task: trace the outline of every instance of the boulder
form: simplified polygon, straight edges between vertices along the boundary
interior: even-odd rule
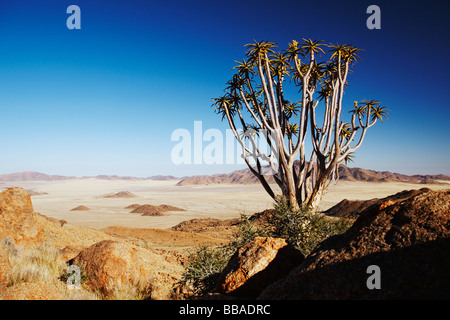
[[[274,238],[256,237],[254,240],[240,248],[236,252],[232,257],[220,276],[218,281],[217,288],[218,292],[224,294],[230,294],[236,297],[256,298],[263,289],[273,282],[287,275],[290,270],[304,259],[303,255],[297,250],[287,244],[284,239]]]
[[[126,290],[126,288],[138,288],[143,295],[155,299],[169,299],[173,292],[173,284],[180,280],[183,270],[182,266],[165,261],[163,257],[149,250],[136,246],[127,243],[110,240],[105,240],[97,243],[90,247],[83,250],[73,259],[68,263],[78,265],[87,278],[86,284],[93,290],[98,290],[107,297],[118,290]]]
[[[10,188],[0,193],[0,239],[7,238],[14,241],[17,244],[26,244],[32,242],[41,241],[41,232],[39,232],[36,222],[37,216],[34,212],[30,196],[27,191],[21,188]]]
[[[400,202],[417,195],[431,191],[430,189],[426,188],[422,188],[418,190],[405,190],[397,193],[393,195],[388,196],[384,198],[376,198],[368,200],[349,200],[345,199],[340,202],[322,213],[330,216],[349,218],[355,218],[365,211],[370,207],[375,205],[388,204],[392,204],[396,202]]]
[[[362,212],[353,225],[346,233],[329,238],[323,242],[299,265],[292,270],[288,276],[274,283],[265,289],[258,298],[263,299],[450,299],[450,254],[450,189],[441,191],[427,191],[396,202],[388,200],[374,205]],[[373,265],[379,266],[380,289],[369,289],[368,283]]]
[[[30,246],[42,241],[42,231],[37,225],[38,214],[34,212],[30,196],[28,192],[21,188],[10,188],[0,193],[0,292],[3,292],[8,283],[12,268],[10,256],[16,249],[16,245],[25,246]]]

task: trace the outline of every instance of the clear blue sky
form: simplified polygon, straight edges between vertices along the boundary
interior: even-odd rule
[[[0,9],[0,173],[31,171],[78,176],[104,174],[147,176],[159,174],[187,175],[229,171],[237,167],[201,165],[177,166],[171,163],[171,151],[176,143],[170,140],[172,132],[179,127],[193,131],[194,120],[203,121],[203,129],[216,128],[224,131],[227,127],[210,107],[212,98],[222,94],[236,60],[242,60],[245,52],[244,44],[257,40],[271,40],[284,49],[291,40],[304,38],[321,39],[328,43],[350,43],[365,50],[349,79],[348,100],[377,99],[391,110],[389,121],[371,128],[352,166],[405,173],[450,174],[449,44],[450,34],[449,22],[450,6],[448,1],[411,2],[407,1],[328,1],[184,0],[171,1],[129,0],[116,1],[82,0],[1,0]],[[381,30],[366,29],[366,7],[376,3],[381,9]],[[81,30],[68,30],[66,8],[73,3],[81,8]]]

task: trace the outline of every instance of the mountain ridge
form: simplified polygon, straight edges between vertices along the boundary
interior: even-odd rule
[[[155,180],[159,181],[168,180],[180,180],[177,184],[178,186],[189,185],[220,184],[220,183],[243,184],[256,184],[260,181],[251,172],[248,168],[237,170],[230,173],[221,173],[210,175],[200,175],[177,177],[170,175],[162,175],[150,176],[145,178],[129,176],[107,175],[87,176],[81,177],[57,175],[50,175],[38,172],[30,171],[19,172],[8,174],[0,174],[0,182],[28,181],[48,181],[78,179],[87,179],[91,178],[105,180]],[[425,184],[430,183],[443,183],[438,180],[450,181],[450,175],[439,174],[433,175],[427,174],[417,175],[409,175],[384,171],[378,171],[360,168],[353,168],[341,165],[339,169],[340,180],[345,181],[387,182],[413,182]],[[269,182],[273,182],[269,175]]]
[[[161,175],[151,176],[145,178],[139,177],[129,176],[107,175],[86,176],[80,177],[73,176],[53,175],[32,171],[25,171],[21,172],[17,172],[8,174],[0,174],[0,182],[27,181],[51,181],[58,180],[81,179],[88,179],[115,180],[158,180],[183,179],[169,175],[165,176]]]
[[[425,184],[434,183],[441,184],[440,180],[450,181],[450,175],[436,174],[438,175],[409,175],[397,173],[393,173],[388,171],[380,171],[358,168],[351,168],[344,165],[339,166],[339,179],[343,181],[355,181],[378,182],[408,182]],[[185,178],[177,183],[178,186],[189,185],[216,184],[224,183],[239,184],[254,184],[259,183],[259,179],[251,173],[250,169],[246,168],[247,169],[237,170],[227,174],[199,175]],[[273,183],[274,179],[270,176],[266,176],[269,183]]]

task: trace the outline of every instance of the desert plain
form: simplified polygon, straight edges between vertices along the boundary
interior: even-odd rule
[[[243,214],[250,216],[272,208],[274,203],[260,184],[218,183],[180,185],[180,179],[105,179],[91,177],[47,180],[28,180],[0,181],[0,190],[15,187],[2,193],[2,208],[5,218],[1,227],[3,241],[0,248],[0,300],[45,299],[139,299],[141,284],[149,287],[142,287],[150,299],[183,299],[191,297],[191,288],[178,285],[183,276],[184,269],[191,253],[204,246],[215,247],[229,244],[238,229],[238,218]],[[447,180],[435,180],[427,183],[392,181],[377,182],[357,181],[342,181],[331,187],[321,203],[319,210],[324,211],[345,200],[367,200],[384,198],[405,190],[416,190],[424,188],[435,190],[450,189]],[[61,271],[69,264],[82,264],[89,280],[84,288],[89,288],[74,296],[61,280]],[[34,263],[30,269],[24,263],[39,261],[28,258],[33,254],[41,258],[48,250],[56,254],[47,260],[59,264],[58,270],[52,272],[43,280],[23,276],[23,270],[48,270],[42,265]],[[449,192],[429,192],[418,206],[431,206],[431,210],[435,210]],[[388,202],[395,209],[404,203]],[[10,268],[9,257],[14,257],[14,265]],[[121,287],[122,277],[126,278],[126,287]],[[432,277],[426,281],[439,282]],[[428,227],[409,226],[414,229]],[[360,250],[370,246],[362,244]],[[256,238],[255,243],[265,238]],[[118,256],[122,262],[117,264]],[[443,260],[445,269],[448,264]]]
[[[4,182],[0,183],[0,189],[11,187],[21,187],[31,192],[33,204],[35,211],[53,218],[66,220],[69,225],[83,226],[96,229],[101,229],[113,226],[122,226],[132,228],[168,229],[183,221],[199,218],[207,218],[224,219],[239,218],[241,214],[251,215],[273,207],[273,201],[265,191],[260,184],[224,184],[190,185],[177,186],[178,180],[110,180],[93,178],[45,181],[18,181]],[[335,185],[331,186],[321,202],[320,210],[326,210],[344,199],[353,200],[366,200],[388,196],[404,190],[419,189],[424,187],[434,190],[447,189],[450,185],[445,182],[433,184],[423,184],[403,182],[380,182],[340,181]],[[169,211],[160,216],[143,216],[124,208],[134,204],[143,205],[147,204],[157,206],[165,204],[183,209],[183,211]],[[79,206],[88,207],[88,211],[70,211]],[[120,197],[113,196],[120,192],[129,193],[129,197]]]

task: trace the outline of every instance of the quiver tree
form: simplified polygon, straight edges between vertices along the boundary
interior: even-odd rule
[[[361,146],[368,129],[379,120],[383,121],[388,112],[377,100],[354,102],[348,122],[342,121],[343,107],[343,97],[351,67],[359,60],[357,53],[362,50],[349,45],[325,45],[322,41],[303,40],[302,44],[293,40],[285,51],[274,52],[275,43],[265,41],[248,44],[246,58],[235,67],[237,71],[229,82],[222,97],[213,99],[216,112],[226,119],[237,140],[242,147],[242,156],[251,171],[255,175],[272,198],[278,199],[269,182],[273,181],[280,187],[282,194],[293,208],[305,206],[315,209],[329,186],[338,180],[338,169],[340,164],[351,160],[353,152]],[[298,87],[297,100],[289,99],[287,92],[289,84]],[[305,146],[307,141],[312,143],[311,153],[307,160]],[[328,55],[328,61],[318,61],[317,57]],[[269,150],[262,150],[260,142],[264,140]],[[268,175],[267,168],[271,169]]]

